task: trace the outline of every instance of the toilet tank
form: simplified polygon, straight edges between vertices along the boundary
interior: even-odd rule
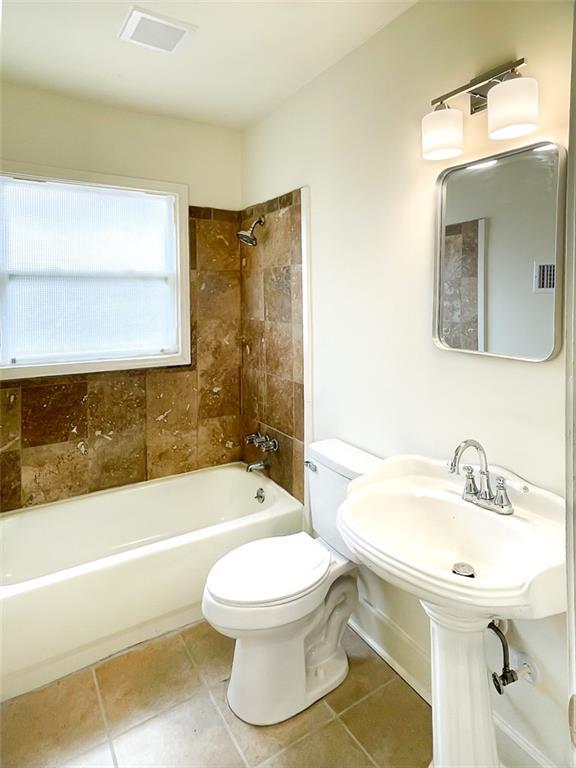
[[[308,465],[309,499],[312,525],[315,532],[334,549],[351,560],[351,554],[338,533],[336,522],[337,510],[346,497],[347,488],[350,481],[378,466],[383,460],[337,439],[328,439],[309,444],[309,458],[312,466]]]

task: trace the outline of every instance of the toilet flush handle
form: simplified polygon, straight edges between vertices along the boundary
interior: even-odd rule
[[[315,463],[309,460],[305,460],[304,464],[309,470],[313,472],[317,472],[317,467]]]

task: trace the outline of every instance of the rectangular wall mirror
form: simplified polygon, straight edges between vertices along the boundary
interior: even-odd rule
[[[565,151],[557,144],[541,143],[445,170],[438,179],[439,201],[435,280],[434,340],[440,348],[535,361],[546,361],[557,353],[561,343],[562,262],[564,231],[564,177]]]

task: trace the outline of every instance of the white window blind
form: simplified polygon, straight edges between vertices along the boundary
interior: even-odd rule
[[[64,182],[38,181],[4,177],[0,179],[0,199],[2,222],[0,268],[1,332],[0,339],[0,362],[2,367],[127,359],[178,353],[178,324],[179,266],[175,195]]]

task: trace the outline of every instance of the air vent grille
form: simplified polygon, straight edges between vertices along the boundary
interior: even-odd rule
[[[553,263],[543,263],[535,262],[534,267],[534,292],[553,292],[556,286],[556,265]]]
[[[120,33],[120,39],[150,48],[167,52],[172,52],[192,27],[183,24],[146,13],[138,9],[132,8]]]

